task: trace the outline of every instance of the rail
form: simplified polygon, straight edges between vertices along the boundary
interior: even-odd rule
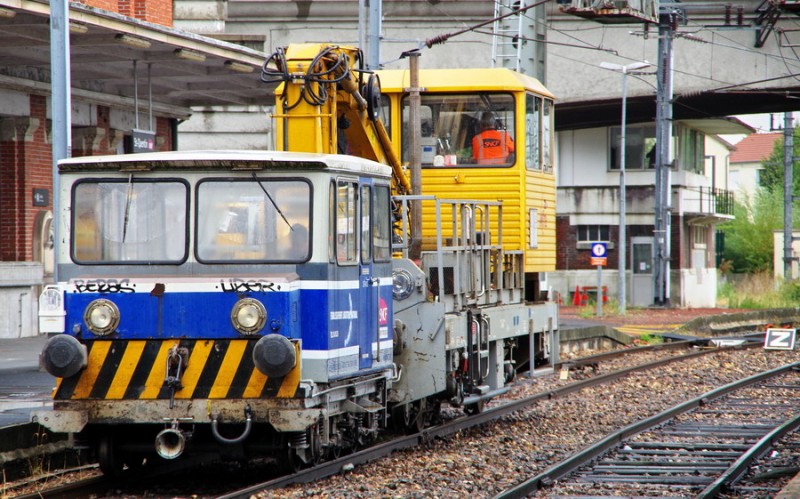
[[[574,472],[593,461],[630,438],[653,428],[680,415],[698,408],[714,400],[740,389],[800,368],[800,362],[795,362],[739,380],[708,392],[688,401],[684,402],[651,417],[638,421],[610,434],[603,439],[587,447],[541,473],[495,496],[495,499],[506,499],[523,498],[536,491],[553,484],[558,480]],[[735,474],[740,474],[742,463],[737,461],[735,470],[729,470],[721,475],[729,477]],[[748,454],[754,456],[758,454],[754,451]],[[709,492],[712,487],[706,488]],[[785,428],[781,433],[786,433]],[[712,497],[705,495],[701,497]]]
[[[356,466],[365,464],[398,451],[428,442],[436,438],[443,438],[473,427],[493,421],[542,401],[553,399],[591,387],[616,380],[637,372],[651,370],[672,363],[717,352],[740,349],[744,347],[721,347],[691,352],[686,355],[675,356],[627,368],[572,383],[555,389],[542,392],[511,402],[496,406],[474,415],[459,418],[437,426],[375,446],[299,472],[218,496],[218,499],[246,499],[258,492],[278,489],[296,483],[307,483],[334,475]]]

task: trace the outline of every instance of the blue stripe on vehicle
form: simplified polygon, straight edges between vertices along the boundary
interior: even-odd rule
[[[104,298],[112,301],[119,307],[121,319],[117,331],[109,335],[109,339],[165,339],[169,338],[228,339],[243,337],[234,329],[230,318],[231,310],[238,299],[245,296],[257,299],[262,302],[267,310],[267,323],[261,334],[275,332],[293,339],[303,339],[303,350],[320,351],[338,350],[359,345],[369,345],[377,339],[378,332],[369,330],[365,327],[366,305],[359,298],[359,290],[353,286],[344,286],[340,289],[326,289],[316,283],[315,287],[280,291],[239,293],[219,291],[169,292],[169,285],[163,294],[152,294],[148,292],[120,292],[116,293],[68,292],[65,297],[67,331],[74,334],[76,326],[84,340],[96,339],[83,322],[84,309],[95,299]],[[382,280],[377,293],[389,306],[388,320],[381,327],[388,330],[388,340],[392,337],[392,289],[390,280]]]

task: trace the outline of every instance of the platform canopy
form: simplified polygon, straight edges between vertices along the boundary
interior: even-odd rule
[[[114,104],[121,99],[127,102],[135,98],[146,103],[150,95],[155,109],[174,115],[185,115],[191,106],[243,105],[266,104],[274,102],[273,89],[260,81],[260,69],[265,59],[263,52],[232,43],[134,19],[111,12],[72,2],[69,14],[72,97]],[[48,2],[25,0],[0,0],[0,87],[29,92],[49,93],[50,71],[50,10]]]

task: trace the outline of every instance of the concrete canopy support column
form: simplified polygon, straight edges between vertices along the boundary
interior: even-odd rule
[[[92,156],[98,154],[101,149],[101,145],[106,136],[106,130],[99,127],[80,127],[72,130],[72,150],[73,156]]]

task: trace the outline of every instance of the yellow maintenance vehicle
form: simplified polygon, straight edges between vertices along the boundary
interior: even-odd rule
[[[321,44],[298,44],[278,51],[268,60],[262,77],[267,81],[286,82],[278,88],[275,121],[276,147],[281,150],[353,155],[388,164],[394,169],[394,194],[411,194],[411,170],[418,167],[422,173],[420,185],[414,194],[453,199],[466,198],[489,201],[502,201],[503,228],[491,227],[495,243],[501,234],[505,253],[520,252],[524,264],[525,298],[529,303],[547,300],[546,271],[555,270],[556,246],[555,230],[556,202],[553,95],[536,79],[505,68],[419,70],[417,76],[410,70],[383,70],[372,73],[361,69],[362,55],[358,49]],[[424,205],[421,222],[423,249],[435,239],[435,214]],[[415,112],[412,81],[416,76],[420,102]],[[418,127],[411,126],[412,113],[417,113]],[[444,214],[446,222],[452,220],[451,214]]]
[[[298,44],[276,51],[263,66],[262,81],[278,84],[276,91],[275,132],[277,149],[362,157],[391,166],[393,173],[394,249],[393,270],[393,326],[394,362],[402,372],[388,393],[397,421],[422,427],[435,413],[443,399],[474,413],[488,400],[506,390],[505,384],[518,373],[546,369],[557,360],[559,347],[557,306],[546,289],[546,272],[555,269],[556,189],[554,170],[553,96],[537,79],[506,69],[449,69],[417,70],[413,56],[410,70],[364,71],[360,49],[322,44]],[[332,227],[351,227],[340,205],[331,220]],[[337,241],[345,235],[337,228]]]

